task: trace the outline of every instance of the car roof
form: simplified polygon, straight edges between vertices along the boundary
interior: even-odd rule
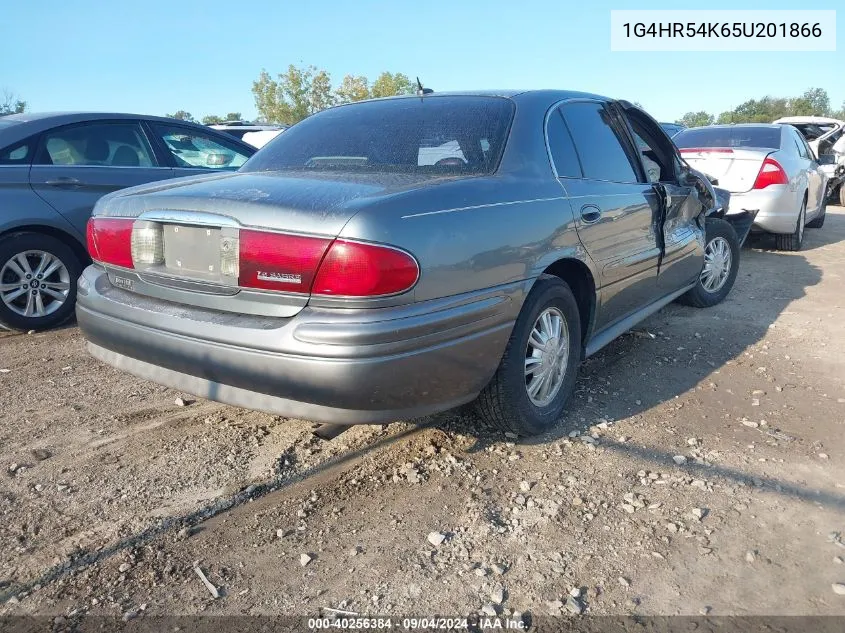
[[[532,89],[528,90],[510,89],[487,89],[483,90],[454,91],[434,92],[426,94],[421,97],[416,94],[398,95],[381,99],[398,99],[429,98],[462,96],[498,97],[527,99],[549,97],[559,100],[570,98],[589,98],[603,100],[611,100],[607,97],[585,92],[556,89]]]
[[[738,128],[756,128],[777,129],[781,129],[781,126],[777,124],[763,123],[738,123],[736,124],[717,124],[705,126],[701,126],[692,128],[687,128],[687,130],[723,129]]]
[[[791,116],[789,117],[783,117],[778,119],[773,123],[778,124],[788,123],[787,124],[799,123],[822,124],[826,123],[833,124],[845,125],[843,121],[835,118],[816,116]]]
[[[39,112],[14,114],[0,117],[0,147],[4,147],[25,139],[30,136],[63,125],[92,121],[107,120],[136,119],[182,125],[207,130],[208,127],[197,123],[166,117],[128,113],[77,111],[69,112]],[[14,123],[8,126],[7,122]]]

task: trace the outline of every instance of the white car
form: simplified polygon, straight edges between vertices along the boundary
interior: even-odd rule
[[[739,124],[701,127],[680,131],[673,139],[685,160],[694,168],[717,180],[718,186],[731,192],[730,213],[745,210],[758,210],[753,227],[755,231],[775,234],[777,249],[796,251],[801,249],[805,226],[820,228],[825,220],[827,176],[804,138],[795,127],[788,125],[762,124]]]
[[[278,134],[287,129],[286,126],[276,124],[254,123],[243,121],[226,121],[220,124],[215,124],[208,126],[214,129],[224,132],[256,147],[261,147]],[[266,134],[254,134],[259,132],[268,133]],[[251,137],[255,143],[249,140]]]
[[[803,135],[818,158],[829,154],[836,158],[833,163],[822,166],[828,177],[828,195],[841,206],[845,206],[845,150],[845,121],[826,117],[806,116],[783,117],[775,121],[776,124],[787,124],[796,127]]]
[[[247,132],[243,134],[242,139],[245,142],[257,148],[261,148],[274,138],[283,132],[283,129],[277,129],[275,130],[260,130]]]

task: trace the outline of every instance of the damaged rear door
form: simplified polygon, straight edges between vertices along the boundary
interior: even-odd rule
[[[698,178],[682,170],[682,162],[675,146],[659,125],[647,114],[633,106],[622,104],[635,143],[639,152],[647,176],[657,193],[656,202],[659,206],[655,229],[661,250],[660,261],[658,267],[658,287],[663,295],[669,294],[690,284],[698,277],[702,269],[705,245],[704,214],[715,202],[709,199],[708,191]]]

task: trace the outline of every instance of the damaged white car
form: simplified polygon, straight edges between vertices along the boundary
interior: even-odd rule
[[[809,116],[794,116],[777,119],[774,123],[791,125],[797,128],[805,138],[819,160],[822,170],[826,173],[828,185],[827,193],[832,203],[845,206],[845,156],[845,121],[825,117]],[[834,159],[821,159],[832,155]]]

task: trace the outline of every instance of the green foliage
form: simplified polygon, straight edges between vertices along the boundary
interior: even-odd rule
[[[26,102],[20,99],[14,94],[7,90],[3,90],[2,95],[0,95],[0,116],[22,113],[26,110],[27,104]]]
[[[192,122],[196,122],[196,119],[189,112],[182,110],[178,110],[172,114],[166,114],[165,116],[176,119],[186,121]]]
[[[393,96],[405,94],[413,94],[415,91],[415,83],[410,80],[407,76],[401,73],[397,73],[383,72],[373,83],[371,90],[371,96],[375,98]]]
[[[332,85],[330,74],[313,66],[297,67],[290,64],[287,71],[278,75],[275,79],[265,70],[261,72],[252,89],[259,118],[264,121],[288,124],[293,124],[319,111],[337,104],[347,103],[370,98],[414,93],[414,84],[405,74],[384,72],[371,84],[366,77],[347,75],[335,90]]]
[[[229,112],[225,116],[211,115],[207,115],[202,118],[201,122],[205,125],[212,125],[221,124],[227,121],[238,121],[242,120],[242,116],[240,112]]]
[[[688,112],[679,119],[676,120],[675,123],[688,127],[697,127],[711,125],[713,124],[715,120],[714,116],[704,111],[697,112]]]
[[[770,123],[779,118],[787,116],[829,116],[843,113],[836,113],[832,111],[828,94],[823,88],[813,88],[804,92],[802,96],[792,97],[778,97],[766,96],[759,99],[753,99],[746,101],[733,109],[721,113],[715,121],[720,124],[731,123]],[[842,110],[845,111],[845,103]]]

